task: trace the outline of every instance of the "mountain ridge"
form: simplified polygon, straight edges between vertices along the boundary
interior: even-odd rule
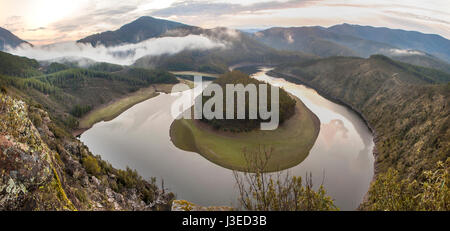
[[[77,41],[79,43],[89,43],[94,47],[98,45],[110,46],[114,46],[126,43],[136,43],[152,38],[157,37],[172,29],[187,27],[192,27],[185,24],[180,23],[172,21],[154,18],[149,16],[143,16],[129,23],[124,25],[118,29],[114,31],[108,31],[91,35]]]
[[[414,49],[423,51],[429,53],[447,61],[450,62],[450,40],[436,34],[429,34],[416,31],[412,31],[400,29],[393,29],[385,27],[379,27],[355,25],[344,23],[327,28],[336,33],[342,33],[370,40],[389,44],[404,49]]]
[[[0,28],[0,51],[6,50],[7,47],[10,47],[15,48],[25,43],[26,44],[30,44],[28,45],[32,46],[32,44],[26,41],[21,39],[8,30],[1,27]]]
[[[439,69],[450,73],[450,50],[441,51],[431,45],[425,46],[420,46],[420,44],[427,43],[434,43],[432,39],[438,39],[442,43],[438,47],[446,46],[450,47],[450,41],[438,35],[429,34],[413,31],[406,31],[397,29],[381,28],[345,24],[341,24],[326,28],[318,26],[304,27],[274,27],[251,34],[252,38],[276,49],[300,51],[317,55],[321,57],[342,56],[357,56],[366,58],[375,54],[383,54],[400,61],[405,61],[417,65]],[[408,45],[399,46],[402,40]],[[389,36],[380,36],[379,34],[388,34]],[[382,39],[390,36],[393,39]],[[429,42],[423,41],[431,37]],[[415,58],[406,58],[413,55]],[[408,36],[412,34],[416,36]],[[371,36],[375,36],[372,40]],[[359,30],[364,30],[359,33]]]
[[[247,44],[243,46],[249,47],[249,43],[254,43],[253,47],[261,47],[255,43],[260,43],[268,47],[283,51],[300,52],[314,56],[324,57],[339,56],[356,56],[366,58],[375,54],[380,54],[388,56],[393,59],[416,65],[438,69],[450,73],[450,55],[450,51],[441,51],[432,45],[420,45],[427,41],[432,44],[435,39],[441,41],[438,47],[447,44],[450,48],[450,42],[441,36],[413,31],[409,31],[379,27],[352,25],[344,23],[328,27],[316,26],[290,27],[274,27],[252,33],[242,32],[237,30],[222,28],[205,29],[177,22],[155,18],[148,16],[143,16],[115,31],[109,31],[89,36],[77,42],[89,43],[95,46],[101,44],[108,46],[114,46],[126,43],[137,43],[147,39],[159,37],[183,37],[191,34],[202,35],[214,40],[230,42],[234,46],[238,45],[231,40],[235,38],[218,36],[218,31],[234,31]],[[168,56],[163,55],[157,58],[153,57],[150,66],[161,64],[167,66],[160,61],[171,59],[185,55],[190,51],[184,51],[179,54]],[[218,69],[224,70],[222,62],[214,61],[212,69],[216,74]],[[148,66],[141,60],[150,59],[145,57],[135,62],[140,66]],[[399,44],[406,41],[409,46],[399,46]],[[235,49],[234,53],[241,54],[243,50]],[[388,35],[392,39],[385,38],[378,34]],[[191,62],[193,54],[189,59],[182,58]],[[210,63],[209,59],[203,62]],[[217,52],[224,52],[215,50]]]

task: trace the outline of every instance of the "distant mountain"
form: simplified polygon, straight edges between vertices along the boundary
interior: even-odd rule
[[[450,63],[450,41],[436,34],[426,34],[414,31],[408,31],[397,29],[392,29],[381,27],[362,26],[346,24],[339,25],[335,25],[326,29],[337,34],[352,36],[368,40],[387,44],[402,49],[410,49],[419,50],[433,55]]]
[[[322,57],[337,56],[358,56],[367,57],[380,50],[387,50],[396,48],[390,45],[371,41],[352,36],[339,34],[329,31],[327,28],[317,26],[313,27],[301,27],[281,28],[277,27],[254,33],[253,38],[265,44],[277,49],[302,51],[308,53],[314,54]]]
[[[445,72],[450,73],[450,64],[435,57],[427,54],[409,54],[405,55],[394,55],[390,56],[392,59],[403,62],[419,66],[440,70]]]
[[[5,29],[0,27],[0,49],[1,51],[5,50],[7,46],[14,48],[24,43],[31,44],[19,38],[9,31]]]
[[[210,29],[194,28],[192,29],[180,29],[173,32],[169,31],[164,35],[169,36],[184,36],[190,34],[202,35],[207,37],[214,41],[218,41],[226,45],[226,47],[206,50],[190,50],[188,49],[173,55],[151,56],[144,57],[137,60],[134,65],[140,67],[153,68],[157,67],[175,71],[186,70],[198,71],[212,73],[222,73],[227,71],[231,66],[252,64],[267,65],[274,65],[293,60],[305,61],[317,58],[316,56],[299,52],[290,52],[277,50],[261,43],[248,36],[248,34],[240,31],[226,28],[218,28]]]
[[[159,19],[147,16],[143,16],[132,22],[123,26],[119,29],[115,31],[108,31],[101,33],[92,35],[77,41],[77,42],[82,43],[89,43],[95,46],[101,44],[107,46],[114,46],[126,43],[138,43],[142,41],[146,40],[150,38],[158,37],[170,30],[178,28],[190,28],[192,27],[181,23],[171,21]]]
[[[413,32],[383,28],[366,27],[344,24],[327,28],[318,26],[310,27],[272,28],[254,33],[251,36],[255,39],[267,45],[277,49],[295,51],[300,51],[317,55],[322,57],[339,56],[351,56],[368,57],[374,54],[383,54],[397,60],[413,64],[442,70],[450,73],[450,64],[443,61],[449,58],[445,55],[450,55],[450,45],[448,40],[436,35],[428,35],[417,32]],[[424,43],[435,43],[434,45],[422,44]],[[381,37],[379,34],[385,34]]]
[[[384,28],[364,27],[345,24],[333,26],[328,28],[316,26],[310,27],[272,28],[252,33],[224,28],[205,29],[176,22],[145,16],[123,26],[118,30],[105,32],[87,37],[77,42],[89,43],[94,46],[101,44],[108,46],[130,43],[137,43],[154,37],[178,37],[190,35],[202,35],[214,40],[226,44],[226,49],[215,49],[203,51],[193,50],[186,50],[174,55],[150,56],[142,58],[136,61],[135,65],[143,67],[158,67],[173,70],[184,70],[188,69],[222,73],[232,65],[247,62],[254,63],[273,64],[280,63],[293,57],[301,57],[301,59],[310,59],[315,57],[346,56],[368,57],[374,54],[382,54],[403,62],[441,70],[450,73],[450,64],[439,59],[440,55],[426,45],[420,45],[420,42],[425,42],[424,38],[428,38],[429,42],[436,38],[442,46],[447,40],[439,36],[428,35],[417,32],[409,32]],[[373,30],[380,30],[392,39],[384,38],[373,35],[374,39],[370,39]],[[411,36],[412,41],[402,37],[404,33],[412,33],[416,36]],[[397,46],[403,40],[409,45]]]
[[[243,32],[237,30],[221,27],[210,29],[205,29],[176,22],[158,19],[145,16],[123,26],[118,30],[114,31],[109,31],[87,37],[76,42],[89,43],[94,46],[101,44],[108,46],[112,46],[129,43],[138,43],[150,38],[161,37],[182,37],[190,35],[201,35],[222,44],[227,48],[220,48],[205,50],[188,49],[173,55],[145,56],[137,60],[134,65],[139,67],[152,68],[162,68],[170,70],[191,70],[208,72],[213,73],[222,73],[228,70],[230,66],[243,63],[276,64],[296,58],[300,60],[312,59],[317,57],[313,55],[305,54],[301,52],[291,52],[279,51],[261,43],[251,38],[249,33]]]
[[[264,30],[264,29],[253,28],[250,28],[246,29],[237,29],[240,31],[246,33],[254,33]]]

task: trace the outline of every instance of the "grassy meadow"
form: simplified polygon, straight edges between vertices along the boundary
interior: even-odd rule
[[[297,165],[303,161],[308,155],[316,140],[320,129],[320,120],[297,98],[296,113],[288,120],[283,123],[278,129],[271,131],[266,131],[256,130],[249,132],[234,133],[215,130],[210,126],[198,121],[185,119],[175,120],[170,129],[170,133],[173,143],[179,148],[187,151],[196,152],[212,162],[223,167],[234,170],[247,171],[247,163],[244,153],[244,149],[248,153],[255,153],[261,147],[273,149],[272,154],[267,166],[266,171],[271,172],[289,168]]]

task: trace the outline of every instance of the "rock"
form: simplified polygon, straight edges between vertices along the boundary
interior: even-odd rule
[[[81,182],[83,187],[85,187],[89,186],[89,181],[88,176],[85,175],[82,179],[82,181]]]
[[[206,207],[197,205],[192,203],[185,200],[174,200],[172,204],[171,211],[232,211],[235,210],[231,207],[227,206],[214,206]]]
[[[91,177],[93,183],[97,186],[100,186],[101,183],[100,180],[99,180],[94,176]]]
[[[32,191],[48,182],[52,177],[53,173],[51,169],[50,157],[51,153],[49,149],[42,141],[37,130],[32,124],[27,116],[27,112],[25,106],[22,101],[16,101],[9,97],[2,97],[2,103],[9,105],[0,115],[0,119],[3,123],[0,127],[0,164],[1,168],[0,181],[0,210],[7,209],[16,209],[24,198],[28,197]]]
[[[153,210],[168,209],[169,201],[174,197],[156,190],[154,194],[155,200],[151,203],[147,204],[142,200],[143,196],[142,192],[135,187],[128,188],[121,185],[120,192],[113,191],[111,186],[120,191],[118,186],[120,178],[117,174],[117,170],[109,167],[107,172],[102,172],[95,176],[89,176],[84,166],[81,162],[81,157],[92,156],[87,147],[74,137],[54,137],[52,132],[48,128],[62,128],[52,122],[46,111],[30,107],[34,114],[38,112],[43,121],[38,130],[28,116],[28,106],[21,101],[0,93],[0,210],[133,210]],[[146,187],[152,187],[151,182],[139,182]]]

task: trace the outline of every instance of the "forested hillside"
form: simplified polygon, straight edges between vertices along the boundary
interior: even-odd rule
[[[392,59],[412,64],[441,70],[450,73],[450,66],[448,57],[445,53],[449,50],[442,47],[449,47],[450,41],[440,36],[400,30],[395,30],[387,28],[366,27],[355,25],[343,24],[334,26],[327,28],[318,26],[306,27],[294,27],[286,28],[276,27],[253,33],[251,37],[256,40],[276,49],[294,51],[299,51],[320,56],[324,58],[334,56],[354,56],[367,58],[372,55],[381,54],[388,56]]]
[[[386,173],[391,168],[398,172],[398,179],[417,180],[421,183],[425,178],[424,171],[429,170],[436,170],[438,161],[446,162],[450,152],[450,109],[450,75],[445,73],[393,61],[383,56],[374,56],[368,59],[356,58],[330,58],[311,62],[287,64],[279,67],[272,71],[272,75],[303,83],[316,89],[322,94],[330,98],[346,104],[361,114],[375,133],[376,179]],[[369,194],[376,191],[376,187],[372,186]],[[372,200],[372,204],[377,202]]]
[[[269,65],[278,64],[292,60],[309,60],[317,58],[316,56],[299,52],[280,51],[260,43],[241,32],[225,28],[204,29],[198,28],[187,29],[177,30],[175,35],[172,35],[168,32],[167,36],[178,36],[193,34],[200,34],[206,36],[210,39],[220,41],[226,45],[226,47],[206,50],[185,50],[173,55],[149,56],[143,57],[137,60],[134,65],[138,67],[151,68],[157,67],[173,71],[185,71],[187,70],[221,74],[227,72],[229,67],[235,65],[243,63],[252,63]]]
[[[76,117],[80,117],[94,107],[155,83],[175,83],[179,81],[170,73],[163,71],[123,67],[104,63],[93,65],[88,69],[74,68],[61,64],[53,63],[42,67],[34,60],[15,56],[0,52],[0,118],[2,122],[0,128],[0,166],[4,166],[0,175],[0,210],[169,210],[174,195],[159,189],[154,180],[144,179],[132,169],[120,170],[114,168],[98,156],[94,156],[84,144],[71,135],[71,129],[77,128],[78,121]]]
[[[124,67],[112,64],[100,63],[91,66],[87,69],[79,68],[72,68],[66,65],[54,63],[46,66],[39,66],[39,63],[35,60],[14,56],[6,53],[0,52],[2,58],[0,62],[6,64],[0,67],[0,84],[3,91],[34,103],[40,104],[61,122],[65,126],[70,129],[75,129],[78,125],[76,117],[80,117],[96,106],[104,104],[128,94],[136,91],[141,88],[158,83],[177,83],[178,81],[174,75],[164,71]],[[6,68],[9,66],[13,68]]]

